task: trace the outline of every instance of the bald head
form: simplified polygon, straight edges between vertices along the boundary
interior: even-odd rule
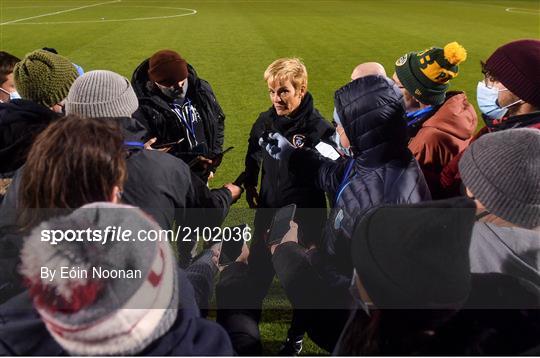
[[[353,81],[359,78],[374,75],[387,76],[384,67],[380,63],[372,62],[363,63],[358,65],[353,71],[351,75],[351,80]]]

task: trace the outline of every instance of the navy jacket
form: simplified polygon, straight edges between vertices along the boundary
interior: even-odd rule
[[[193,288],[184,272],[179,271],[179,284],[180,302],[176,321],[166,334],[156,340],[143,350],[139,355],[164,356],[208,356],[223,355],[230,356],[234,354],[231,343],[226,332],[216,323],[199,317],[199,309],[195,301]],[[48,332],[38,313],[33,309],[31,301],[26,291],[0,306],[0,355],[55,356],[68,355]]]
[[[297,150],[291,156],[289,164],[290,170],[301,173],[318,187],[329,193],[333,198],[333,208],[328,221],[325,236],[324,250],[332,256],[338,257],[340,265],[347,272],[352,271],[352,266],[349,261],[349,240],[355,225],[368,210],[382,204],[404,204],[430,200],[431,196],[423,175],[418,164],[407,147],[408,139],[404,117],[405,111],[401,92],[390,79],[379,76],[369,76],[350,82],[335,92],[335,107],[347,136],[350,142],[354,157],[347,160],[330,161],[309,150]],[[350,173],[345,169],[350,165]]]
[[[24,164],[27,155],[36,136],[44,130],[53,120],[57,119],[60,115],[52,111],[46,107],[31,101],[19,99],[20,100],[14,100],[9,103],[0,103],[0,174],[6,175],[12,173]]]

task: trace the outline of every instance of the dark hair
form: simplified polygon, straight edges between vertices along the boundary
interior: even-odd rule
[[[496,77],[494,77],[487,67],[486,62],[482,61],[480,61],[481,69],[481,71],[484,76],[492,81],[497,81]]]
[[[126,177],[125,151],[121,131],[116,123],[101,119],[80,118],[76,116],[67,116],[52,123],[37,137],[30,151],[22,174],[19,192],[20,224],[22,229],[26,230],[55,215],[53,209],[75,209],[88,203],[100,201],[109,201],[114,186],[122,187]]]
[[[1,85],[7,80],[7,76],[12,73],[14,68],[15,64],[21,61],[20,59],[6,52],[2,51],[0,51],[0,85]]]

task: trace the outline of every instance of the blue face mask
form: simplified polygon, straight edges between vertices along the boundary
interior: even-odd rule
[[[335,135],[334,133],[333,139],[339,151],[340,151],[348,157],[352,157],[352,154],[350,148],[345,148],[341,143],[340,136],[336,129]]]
[[[15,100],[22,99],[22,98],[18,92],[16,91],[10,93],[10,101],[13,100]]]
[[[4,92],[5,93],[10,96],[10,101],[17,99],[21,99],[21,97],[17,91],[12,92],[8,92],[8,91],[0,87],[0,91]]]
[[[479,81],[477,87],[477,101],[480,111],[487,117],[491,119],[499,119],[503,117],[507,113],[508,109],[507,107],[502,108],[498,105],[498,101],[499,89],[495,88],[488,88],[484,82],[485,81]]]
[[[479,81],[477,88],[477,100],[480,111],[482,112],[484,116],[490,119],[500,119],[504,117],[508,111],[509,108],[519,103],[524,101],[520,99],[501,108],[498,103],[498,98],[499,92],[508,91],[507,89],[488,88],[484,82],[485,81]]]

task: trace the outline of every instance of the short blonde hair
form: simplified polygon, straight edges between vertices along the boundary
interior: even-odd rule
[[[276,82],[283,82],[290,80],[295,90],[299,90],[303,85],[307,91],[308,77],[307,70],[302,61],[298,58],[282,58],[276,60],[270,64],[264,73],[264,77],[265,81]]]

